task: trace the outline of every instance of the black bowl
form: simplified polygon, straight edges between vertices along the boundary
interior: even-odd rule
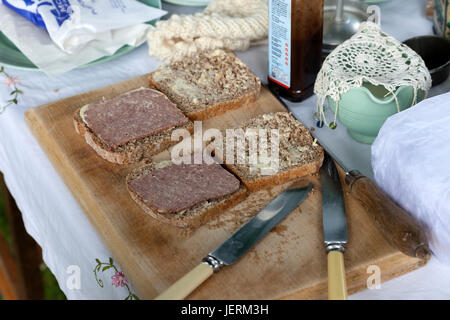
[[[431,75],[433,87],[443,82],[448,78],[450,71],[450,41],[437,36],[418,36],[402,42],[420,55],[424,61]]]

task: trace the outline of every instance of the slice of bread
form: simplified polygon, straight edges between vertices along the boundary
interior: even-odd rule
[[[255,101],[260,94],[261,82],[234,53],[221,50],[214,51],[173,63],[167,66],[162,66],[150,75],[149,80],[150,86],[165,93],[191,120],[204,120],[219,115],[248,103]]]
[[[245,199],[247,194],[246,188],[240,182],[238,190],[230,194],[216,198],[203,201],[183,210],[176,212],[169,213],[159,211],[150,204],[137,192],[129,186],[132,182],[145,176],[149,175],[158,170],[167,166],[177,166],[169,161],[164,161],[156,164],[151,163],[132,171],[127,177],[126,182],[127,188],[132,198],[139,206],[143,211],[161,222],[173,225],[182,228],[188,228],[192,229],[197,228],[206,223],[212,218],[237,204]]]
[[[322,164],[324,154],[321,146],[314,142],[312,137],[304,126],[288,112],[279,112],[277,113],[265,114],[247,121],[239,127],[245,132],[248,129],[268,129],[268,146],[270,149],[270,129],[279,129],[279,163],[277,171],[267,175],[261,174],[261,169],[271,169],[264,164],[250,164],[248,160],[249,158],[249,146],[248,139],[246,139],[245,159],[247,159],[244,164],[238,164],[236,153],[232,164],[228,163],[226,156],[226,145],[222,154],[216,150],[216,155],[224,164],[228,169],[238,176],[250,192],[273,187],[273,186],[285,183],[291,180],[300,178],[317,173]],[[268,156],[272,155],[269,148]]]
[[[84,110],[92,105],[87,105],[77,110],[74,115],[74,123],[77,133],[84,137],[87,144],[94,149],[97,154],[107,161],[123,165],[124,164],[138,163],[142,160],[150,158],[151,156],[160,152],[179,142],[171,141],[172,132],[177,129],[185,129],[192,133],[193,131],[193,123],[187,119],[183,123],[165,128],[155,133],[147,134],[140,134],[134,137],[130,136],[130,140],[115,146],[107,143],[100,137],[93,130],[83,118],[82,114]],[[143,104],[148,103],[149,100],[138,102],[133,94],[142,90],[151,90],[156,94],[167,100],[167,106],[176,109],[175,105],[166,97],[162,93],[152,89],[141,88],[124,94],[116,98],[124,97],[126,94],[127,99],[134,99],[132,103]],[[115,99],[102,101],[106,103]],[[171,112],[175,112],[181,113],[178,109]],[[109,126],[106,122],[103,126]],[[129,116],[132,117],[133,113]]]

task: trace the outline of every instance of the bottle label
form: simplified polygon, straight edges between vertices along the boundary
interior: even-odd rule
[[[291,0],[269,0],[269,37],[268,56],[269,67],[268,65],[269,78],[273,81],[286,88],[290,88],[291,72]]]

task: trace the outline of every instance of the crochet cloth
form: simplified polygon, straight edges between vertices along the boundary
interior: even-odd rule
[[[377,24],[370,22],[364,22],[356,34],[336,48],[325,60],[315,82],[314,92],[318,95],[318,111],[320,120],[325,122],[323,107],[326,97],[330,97],[338,103],[342,95],[354,87],[361,87],[365,81],[376,86],[382,85],[395,97],[396,90],[401,86],[410,86],[414,88],[414,97],[413,104],[415,104],[418,90],[428,91],[431,87],[431,76],[422,58],[414,51],[394,38],[383,32]],[[336,124],[330,123],[331,129]]]
[[[193,15],[174,15],[165,21],[159,21],[154,29],[150,30],[147,36],[150,56],[155,56],[166,63],[170,63],[182,59],[187,56],[192,56],[200,52],[219,48],[233,50],[245,50],[251,45],[266,41],[268,34],[268,0],[213,0],[203,12]]]

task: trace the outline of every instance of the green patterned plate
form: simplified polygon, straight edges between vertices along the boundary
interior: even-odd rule
[[[39,71],[39,68],[36,66],[23,54],[20,51],[1,31],[0,33],[0,64],[13,68],[19,69]],[[117,58],[137,48],[129,45],[125,45],[117,51],[112,55],[103,57],[96,60],[85,65],[79,68],[83,68],[112,60]],[[141,2],[150,6],[161,9],[161,0],[138,0]],[[148,22],[153,25],[157,20]]]

